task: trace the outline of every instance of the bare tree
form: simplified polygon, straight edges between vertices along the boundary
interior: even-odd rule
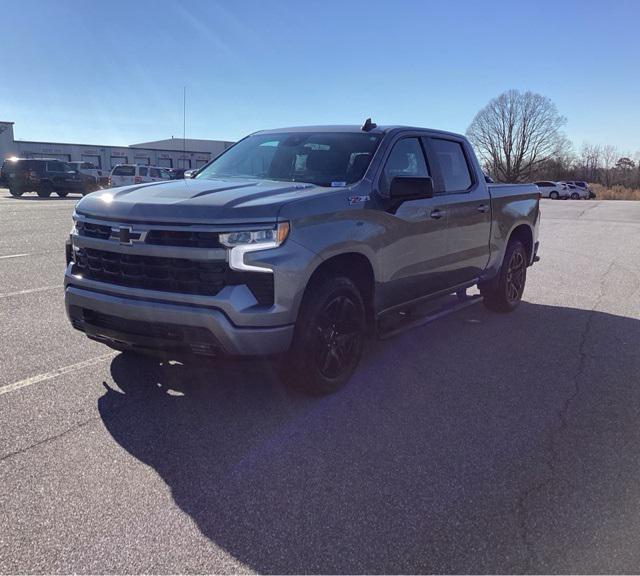
[[[612,171],[619,156],[619,152],[615,146],[611,145],[606,145],[602,147],[602,160],[603,176],[602,180],[604,185],[608,187],[612,184]]]
[[[510,90],[493,99],[476,115],[467,131],[467,136],[474,145],[484,165],[490,167],[490,171],[496,180],[516,182],[530,178],[539,164],[559,155],[566,141],[560,130],[567,120],[558,113],[552,101],[546,97],[529,91],[522,93],[517,90]]]
[[[602,161],[603,150],[600,145],[593,145],[586,142],[581,146],[578,164],[576,167],[576,174],[579,179],[593,182],[597,179],[600,169]]]

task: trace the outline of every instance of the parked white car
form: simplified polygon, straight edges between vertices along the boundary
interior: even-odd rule
[[[567,185],[563,182],[545,181],[534,182],[538,187],[542,198],[561,199],[559,198],[565,199],[570,196]]]
[[[590,195],[589,190],[577,185],[573,183],[566,183],[568,188],[569,198],[576,200],[581,199],[589,199]]]
[[[109,178],[109,187],[115,187],[160,181],[168,180],[172,179],[170,173],[165,169],[160,167],[152,166],[129,164],[122,164],[114,167]]]

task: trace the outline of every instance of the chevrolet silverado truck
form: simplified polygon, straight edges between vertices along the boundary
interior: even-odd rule
[[[487,184],[469,141],[454,133],[403,126],[377,126],[368,119],[363,126],[314,126],[261,131],[244,138],[189,179],[126,186],[87,196],[76,205],[73,229],[66,247],[65,306],[73,327],[116,350],[168,356],[280,356],[289,382],[311,393],[329,393],[346,383],[358,365],[367,335],[375,333],[385,315],[477,285],[487,308],[499,312],[514,311],[522,298],[528,267],[538,259],[539,191],[535,185]]]

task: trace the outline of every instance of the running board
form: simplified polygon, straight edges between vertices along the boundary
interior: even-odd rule
[[[447,303],[425,314],[415,316],[409,312],[399,313],[399,319],[396,324],[392,326],[387,330],[378,329],[378,335],[379,339],[384,340],[389,339],[405,332],[427,324],[461,310],[479,302],[483,299],[481,294],[470,296],[466,296],[458,297],[457,301]]]

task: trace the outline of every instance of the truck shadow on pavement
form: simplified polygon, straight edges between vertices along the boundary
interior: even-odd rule
[[[203,534],[250,568],[264,573],[482,572],[638,572],[640,553],[634,539],[640,526],[638,472],[640,457],[639,320],[597,312],[525,303],[513,315],[494,315],[478,305],[385,342],[375,342],[348,387],[326,398],[308,399],[285,391],[269,364],[258,362],[224,362],[190,366],[116,356],[110,368],[117,389],[109,387],[98,406],[105,426],[122,448],[156,470],[170,488],[176,504],[195,521]],[[203,563],[200,572],[213,569]]]

